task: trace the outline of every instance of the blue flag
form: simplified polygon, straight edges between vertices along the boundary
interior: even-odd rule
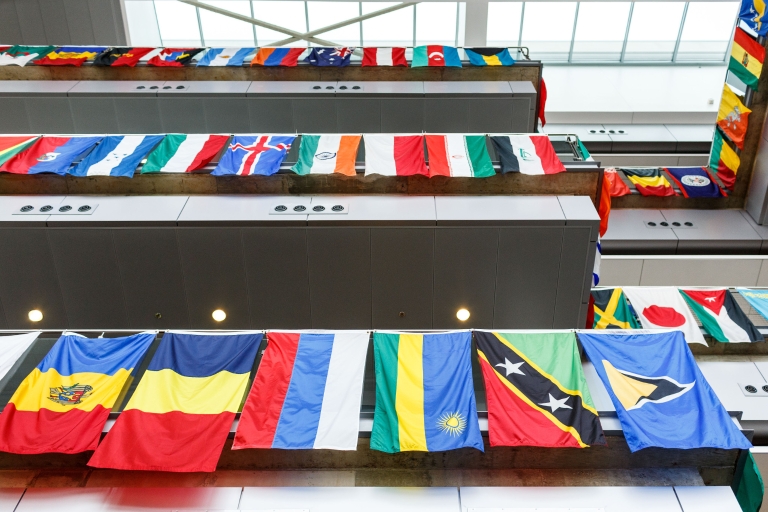
[[[164,135],[112,135],[104,138],[98,146],[76,166],[69,171],[71,175],[80,177],[91,176],[111,176],[132,178],[135,170],[139,164],[164,137]]]
[[[673,331],[654,334],[606,334],[578,333],[579,340],[605,386],[615,407],[631,452],[650,447],[682,449],[700,448],[747,449],[752,446],[733,422],[699,369],[681,331]]]
[[[749,28],[761,36],[766,36],[768,33],[768,27],[765,9],[765,3],[762,1],[748,0],[742,0],[739,15],[739,19],[745,23]]]
[[[277,173],[291,146],[296,137],[295,135],[263,135],[245,136],[235,135],[212,174],[216,176],[231,175],[271,175]]]
[[[768,321],[768,290],[755,290],[747,288],[736,288],[736,289],[756,311]]]
[[[724,197],[726,195],[705,167],[668,167],[664,168],[672,179],[678,185],[685,198],[702,197]]]
[[[355,48],[341,47],[335,47],[331,48],[325,47],[316,47],[311,49],[310,53],[304,60],[314,66],[327,67],[343,67],[349,65],[351,56]]]

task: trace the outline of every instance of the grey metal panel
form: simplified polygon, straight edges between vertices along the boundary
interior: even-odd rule
[[[532,128],[529,124],[530,100],[526,98],[506,99],[478,99],[464,100],[468,105],[468,121],[467,128],[469,132],[489,133],[530,132]]]
[[[60,81],[54,80],[8,80],[4,81],[0,81],[0,97],[27,97],[39,94],[47,97],[60,96],[65,96],[79,82],[64,80]]]
[[[9,41],[18,41],[19,43],[23,43],[23,39],[19,21],[17,14],[14,0],[0,0],[0,34],[2,34],[3,39]]]
[[[599,215],[591,200],[588,196],[558,196],[558,201],[565,216],[567,226],[589,226],[591,229],[590,241],[596,241],[598,236],[600,219]]]
[[[701,361],[697,363],[704,376],[726,409],[733,412],[742,411],[744,420],[768,420],[768,397],[755,396],[751,397],[745,396],[738,384],[745,385],[751,384],[759,389],[766,384],[766,379],[752,361],[729,362],[717,361]]]
[[[357,97],[373,97],[377,98],[392,97],[396,98],[411,97],[424,97],[424,82],[398,81],[368,81],[366,82],[338,82],[336,88],[336,93],[337,97],[343,97],[346,95]]]
[[[409,228],[373,228],[371,234],[372,327],[378,329],[428,329],[432,327],[433,281],[433,258],[435,233],[433,229]]]
[[[370,230],[366,228],[341,228],[314,228],[307,231],[312,321],[312,328],[343,329],[371,328],[371,251]]]
[[[42,510],[55,510],[59,512],[103,512],[105,502],[111,490],[110,488],[35,488],[26,490],[23,497],[16,508],[16,512],[38,512]]]
[[[114,100],[120,132],[126,134],[136,134],[163,133],[163,131],[157,99],[151,96],[142,98],[130,97],[116,97]]]
[[[552,328],[557,296],[558,279],[562,248],[563,227],[520,227],[518,228],[500,228],[499,233],[498,267],[496,276],[493,327],[503,329],[507,328],[522,329],[540,329]]]
[[[67,96],[94,96],[105,95],[111,97],[115,96],[122,97],[129,97],[134,96],[139,97],[156,96],[159,89],[165,83],[161,81],[140,81],[98,80],[87,80],[74,83],[72,87],[68,89]]]
[[[68,196],[62,201],[62,205],[69,205],[75,207],[80,204],[98,205],[91,215],[51,215],[48,221],[48,226],[68,226],[72,225],[81,226],[138,226],[142,225],[163,226],[175,226],[177,219],[181,213],[187,200],[187,196]]]
[[[513,93],[516,94],[537,95],[537,91],[533,84],[529,81],[510,81],[508,83]]]
[[[2,304],[2,300],[0,298],[0,328],[4,329],[8,329],[9,328],[8,321],[7,323],[5,312]]]
[[[679,240],[677,254],[689,254],[704,251],[712,253],[725,254],[740,253],[759,254],[762,244],[762,239],[737,210],[661,210],[662,215],[673,227],[673,231]],[[685,221],[694,223],[694,228],[684,228]],[[681,228],[675,228],[675,223],[681,224]]]
[[[673,254],[677,251],[678,239],[672,229],[659,227],[653,228],[647,227],[646,222],[654,222],[659,226],[661,222],[667,222],[659,210],[643,209],[617,209],[612,211],[608,228],[600,243],[604,254],[636,253],[641,250],[643,254]]]
[[[667,129],[664,125],[636,125],[604,125],[613,143],[612,150],[618,153],[631,153],[635,152],[644,153],[668,153],[675,152],[677,147],[677,141]]]
[[[683,512],[741,512],[742,509],[734,494],[730,486],[675,486],[674,489]]]
[[[95,97],[71,97],[69,101],[72,113],[74,125],[74,133],[85,134],[102,133],[107,134],[120,133],[113,98]]]
[[[432,133],[465,133],[469,131],[468,115],[469,107],[468,101],[457,101],[456,99],[442,98],[436,98],[428,95],[425,99],[424,131]]]
[[[312,327],[307,252],[307,234],[305,228],[242,228],[245,264],[247,277],[251,325],[256,328],[308,329]]]
[[[50,134],[56,133],[61,134],[66,134],[73,133],[75,129],[72,115],[68,99],[65,97],[31,97],[24,99],[25,106],[29,117],[30,126],[31,130],[36,132]]]
[[[56,268],[45,229],[11,229],[0,230],[0,296],[9,328],[61,328],[69,325],[56,273]],[[28,320],[28,312],[33,309],[39,309],[44,315],[42,322],[33,323]]]
[[[337,119],[335,103],[326,98],[319,97],[315,98],[292,98],[293,122],[294,130],[299,133],[335,133],[337,130]]]
[[[257,133],[295,133],[293,115],[293,104],[290,98],[277,98],[273,99],[259,98],[254,98],[248,97],[247,102],[248,114],[250,122],[250,130]]]
[[[72,41],[66,20],[66,14],[64,4],[64,0],[37,0],[40,7],[44,30],[46,34],[47,41],[55,42],[60,45],[67,45],[72,43]]]
[[[338,94],[335,101],[337,124],[336,131],[342,133],[376,133],[381,132],[381,104],[380,100],[373,98],[361,98],[350,95],[346,98]]]
[[[205,123],[206,133],[247,133],[251,130],[250,119],[247,112],[247,104],[245,98],[240,98],[233,97],[229,98],[202,98],[205,115]]]
[[[66,18],[62,17],[61,22],[65,22],[70,28],[72,43],[85,45],[100,44],[109,44],[104,39],[97,40],[94,33],[94,24],[92,20],[87,0],[64,0],[66,14]]]
[[[203,103],[200,98],[186,97],[182,98],[174,97],[158,97],[158,103],[163,131],[175,133],[206,133],[206,124],[205,113],[203,107]]]
[[[607,132],[602,125],[592,125],[588,124],[582,125],[556,124],[547,123],[544,128],[544,132],[550,134],[574,134],[578,136],[580,141],[582,141],[590,152],[610,152],[612,147],[612,141]]]
[[[466,225],[565,225],[565,217],[556,196],[436,196],[435,203],[438,226]]]
[[[353,225],[414,226],[435,226],[435,217],[434,196],[379,196],[371,195],[329,196],[311,196],[311,206],[323,205],[328,212],[335,204],[347,205],[347,214],[321,214],[311,213],[308,217],[309,225],[325,226],[334,225],[348,226]]]
[[[266,97],[303,97],[312,96],[329,97],[335,95],[337,82],[330,81],[326,82],[288,81],[261,81],[259,82],[251,82],[247,92],[247,96]]]
[[[133,328],[186,328],[190,326],[175,229],[158,229],[114,229],[113,233],[122,282],[125,292],[125,299],[129,326]]]
[[[40,209],[46,206],[58,206],[66,196],[40,196],[4,196],[0,202],[0,221],[3,227],[19,226],[20,227],[45,227],[50,215],[46,214],[41,214]],[[37,214],[31,215],[18,215],[24,206],[33,206],[33,211]]]
[[[31,45],[40,45],[48,43],[43,24],[42,16],[39,4],[36,0],[16,0],[16,10],[18,18],[18,22],[22,33],[22,44]]]
[[[3,114],[0,118],[0,133],[10,134],[23,133],[29,133],[32,131],[24,101],[21,101],[17,98],[10,98],[0,97],[0,110]]]
[[[443,97],[470,96],[481,95],[485,96],[508,97],[513,92],[509,82],[495,81],[429,81],[423,83],[425,94],[429,97]]]
[[[241,195],[229,196],[225,195],[207,196],[190,196],[178,218],[178,225],[249,225],[284,226],[307,226],[307,215],[275,215],[271,214],[275,206],[281,204],[297,204],[305,205],[308,209],[311,202],[311,197],[293,196],[257,196]]]
[[[179,512],[211,510],[236,510],[242,491],[242,487],[197,487],[175,488],[171,487],[157,488],[125,488],[117,487],[111,489],[105,503],[104,512],[135,510],[156,511],[175,511]]]
[[[499,240],[499,230],[495,228],[437,228],[435,236],[435,254],[433,320],[432,328],[437,329],[471,327],[478,328],[489,328],[493,327],[494,303],[494,287],[496,280],[497,259]],[[472,314],[467,322],[460,322],[456,317],[456,312],[461,308],[466,308]]]
[[[425,100],[422,98],[386,99],[381,99],[381,133],[419,133],[424,130],[425,122]]]
[[[189,313],[190,328],[208,328],[239,329],[251,327],[244,265],[244,258],[241,232],[239,228],[217,228],[179,228],[177,232]],[[225,310],[227,317],[223,322],[215,322],[210,314],[217,309]]]
[[[68,319],[71,326],[82,326],[120,328],[130,328],[126,311],[124,290],[120,280],[117,255],[111,230],[105,229],[49,229],[48,234]]]
[[[591,276],[591,272],[594,261],[594,242],[590,242],[590,229],[585,227],[569,227],[563,230],[563,241],[559,275],[557,285],[557,297],[553,328],[579,328],[579,317],[581,304],[587,303],[590,289],[588,280]]]
[[[677,142],[677,152],[682,153],[705,152],[709,152],[713,136],[714,128],[714,124],[708,125],[665,125],[665,128],[670,132]]]
[[[163,83],[158,92],[158,97],[220,97],[224,96],[245,97],[251,83],[246,81],[168,81]]]
[[[92,29],[94,35],[94,39],[97,44],[114,45],[127,45],[127,40],[121,26],[123,24],[122,11],[119,0],[87,0],[90,14]]]

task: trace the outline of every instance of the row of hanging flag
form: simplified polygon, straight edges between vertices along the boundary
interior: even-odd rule
[[[265,66],[296,67],[301,59],[310,65],[325,67],[344,67],[350,64],[356,47],[269,48],[244,47],[228,48],[158,48],[83,46],[15,46],[0,46],[0,65],[80,66],[87,62],[97,66],[119,67],[124,66],[133,67],[142,62],[149,66],[178,67],[193,65],[198,67],[249,66]],[[412,48],[411,67],[463,67],[459,48],[440,45],[426,45]],[[405,47],[366,47],[362,49],[361,66],[408,66]],[[515,62],[508,48],[462,48],[471,66],[513,66]]]
[[[716,180],[714,175],[705,167],[647,167],[643,168],[605,168],[604,177],[610,188],[610,197],[618,197],[631,194],[631,189],[622,179],[619,173],[623,173],[640,195],[662,197],[679,195],[672,185],[673,182],[685,198],[696,198],[707,197],[714,198],[727,197],[727,189],[732,189],[735,182],[735,175],[728,173],[717,172],[720,183]]]
[[[233,175],[272,175],[279,171],[297,135],[166,134],[161,135],[53,136],[0,136],[0,172],[19,174],[51,173],[81,177],[92,176],[132,177],[142,161],[141,173],[186,173],[200,171],[213,162],[218,162],[211,174],[216,176]],[[365,175],[412,176],[488,177],[497,174],[488,151],[487,136],[499,156],[501,173],[518,172],[531,175],[555,174],[566,170],[556,153],[548,136],[544,134],[350,134],[301,135],[297,162],[290,169],[299,175],[336,173],[349,176],[357,175],[355,165],[361,138],[365,144]]]
[[[132,395],[102,441],[101,435],[111,409],[120,409],[122,392],[157,337],[154,331],[109,340],[65,333],[17,389],[0,415],[0,451],[23,454],[94,452],[87,465],[102,468],[187,472],[214,471],[238,411],[242,410],[231,448],[357,450],[365,365],[371,335],[368,331],[270,332],[251,387],[241,406],[264,335],[260,332],[196,333],[169,331],[165,333]],[[470,447],[484,452],[472,375],[472,339],[487,392],[489,446],[588,447],[607,443],[581,364],[577,337],[611,398],[631,452],[649,447],[747,449],[752,446],[733,422],[700,371],[680,331],[651,332],[539,331],[498,332],[480,330],[436,333],[373,332],[376,399],[369,448],[388,453],[411,451],[444,451]],[[38,333],[1,337],[0,368],[7,368],[33,343]]]

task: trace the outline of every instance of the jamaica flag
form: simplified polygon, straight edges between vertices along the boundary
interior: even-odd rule
[[[593,329],[636,329],[641,327],[631,310],[628,304],[621,288],[606,289],[592,290],[591,294],[594,304],[594,318]]]
[[[491,446],[584,447],[607,444],[583,373],[575,334],[567,332],[550,332],[508,333],[475,331],[478,354],[486,389],[488,407],[489,437]]]

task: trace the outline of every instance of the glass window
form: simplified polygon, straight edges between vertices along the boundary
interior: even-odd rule
[[[452,46],[456,44],[457,32],[457,2],[424,2],[416,5],[416,46],[430,44]]]
[[[360,7],[358,2],[337,2],[311,1],[307,3],[309,19],[309,30],[314,30],[360,16]],[[328,40],[343,46],[360,46],[360,23],[354,23],[331,31],[317,34],[317,37]]]
[[[678,61],[724,61],[734,26],[734,22],[739,6],[739,2],[696,2],[690,4],[687,12],[677,57]]]
[[[302,33],[307,31],[305,4],[303,1],[264,0],[266,1],[253,1],[254,17],[259,20]],[[272,43],[289,38],[286,34],[257,26],[256,31],[259,46],[268,46]],[[296,47],[307,46],[307,41],[302,40],[286,45]]]
[[[368,46],[413,46],[413,27],[414,7],[411,6],[363,21],[363,45]],[[400,2],[362,2],[362,13],[366,14],[398,4]]]
[[[630,8],[630,2],[581,2],[579,8],[573,50],[573,61],[616,61],[620,60]]]
[[[488,47],[492,47],[517,46],[519,42],[521,17],[523,2],[489,2],[488,11],[487,36]]]
[[[685,2],[636,2],[634,6],[625,57],[625,61],[671,61],[680,27]]]
[[[522,45],[530,48],[531,59],[537,59],[553,61],[562,61],[567,60],[570,49],[576,6],[576,2],[526,2],[523,17]]]
[[[201,42],[197,16],[195,7],[178,2],[154,1],[158,24],[163,45],[169,47],[200,46]]]
[[[253,25],[248,23],[200,8],[200,14],[204,40],[207,46],[235,46],[254,46],[254,34]],[[212,0],[203,0],[203,2],[222,9],[251,17],[251,9],[250,2],[246,0],[230,0],[226,1]]]
[[[129,0],[125,2],[125,9],[131,45],[139,47],[154,47],[162,45],[153,2],[145,1],[133,1]]]

